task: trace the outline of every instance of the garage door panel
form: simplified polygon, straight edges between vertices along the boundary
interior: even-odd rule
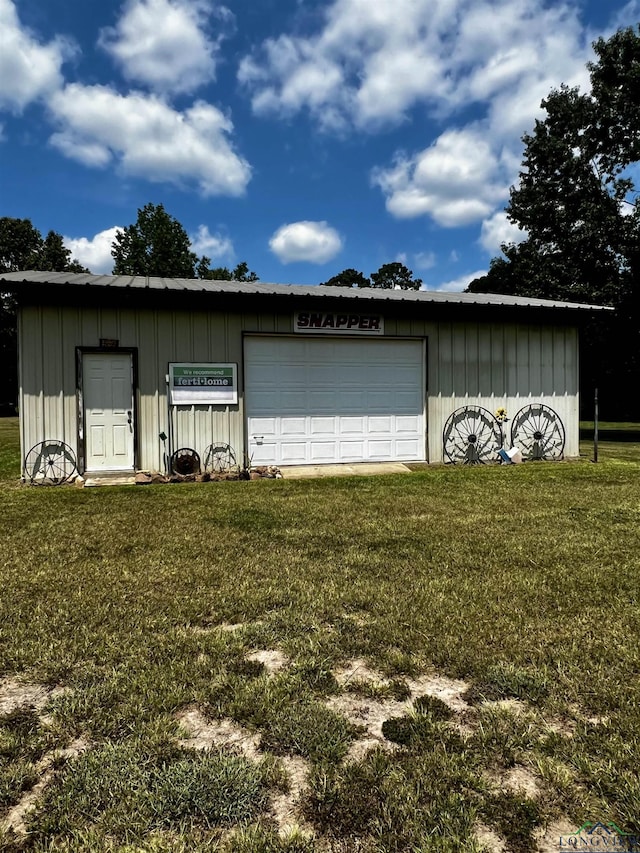
[[[398,439],[395,443],[396,453],[397,458],[401,460],[415,460],[416,455],[419,451],[418,443],[415,439],[407,440]]]
[[[335,406],[338,411],[347,413],[351,412],[366,411],[367,403],[367,394],[360,388],[358,389],[338,389],[336,393],[332,395],[334,408]]]
[[[368,456],[371,460],[378,461],[386,461],[393,457],[393,444],[391,440],[381,441],[369,440],[368,445]]]
[[[304,437],[307,432],[306,417],[288,418],[284,417],[280,419],[280,436],[291,436]]]
[[[286,441],[282,441],[279,446],[281,453],[281,460],[282,464],[305,464],[307,461],[307,443],[303,441],[297,443]]]
[[[262,435],[276,435],[276,418],[252,418],[252,433]]]
[[[305,389],[298,389],[294,390],[280,389],[277,393],[279,410],[288,411],[294,410],[301,412],[306,412],[307,408],[307,393]]]
[[[396,412],[410,412],[417,413],[422,404],[422,397],[420,393],[415,391],[411,391],[397,390],[394,395],[394,407]]]
[[[384,390],[377,390],[371,391],[367,394],[367,407],[369,412],[391,412],[395,411],[395,397],[392,389]]]
[[[344,416],[339,418],[339,430],[340,434],[356,434],[360,435],[364,433],[365,429],[365,417],[360,417]]]
[[[310,417],[309,432],[311,436],[328,435],[337,435],[336,417]]]
[[[397,416],[395,420],[395,431],[397,434],[404,433],[409,433],[416,434],[419,428],[419,419],[414,416]]]
[[[423,344],[419,341],[367,340],[325,338],[309,340],[273,337],[248,336],[245,340],[245,401],[248,421],[249,451],[260,464],[317,464],[343,462],[425,459]],[[260,446],[252,436],[263,436]]]
[[[335,394],[332,390],[308,390],[306,398],[306,411],[317,413],[332,412],[336,411]]]
[[[333,462],[336,456],[336,441],[314,441],[311,446],[311,461],[319,464],[322,463]]]
[[[388,434],[393,431],[393,419],[390,417],[382,417],[370,416],[368,419],[368,432],[371,434],[381,433]]]

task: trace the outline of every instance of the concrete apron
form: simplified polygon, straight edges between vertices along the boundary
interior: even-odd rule
[[[411,473],[411,469],[401,462],[383,462],[379,463],[362,463],[292,466],[279,466],[282,473],[283,479],[295,479],[321,477],[352,476],[361,476],[400,473]]]
[[[382,462],[378,463],[360,463],[294,466],[279,466],[284,479],[295,479],[346,476],[362,476],[401,473],[411,473],[411,469],[401,462]],[[135,485],[135,475],[128,474],[106,473],[102,475],[90,475],[85,479],[78,477],[75,485],[87,487],[94,487],[114,485]]]

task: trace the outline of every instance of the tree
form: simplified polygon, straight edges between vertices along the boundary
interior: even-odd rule
[[[196,267],[197,278],[204,279],[222,281],[227,281],[250,282],[259,281],[259,277],[254,271],[250,271],[247,263],[243,261],[237,264],[233,271],[226,267],[209,268],[210,260],[207,256],[202,256]]]
[[[422,285],[422,279],[413,279],[413,273],[403,264],[399,262],[393,262],[382,265],[377,272],[371,274],[372,287],[377,288],[390,289],[419,290]]]
[[[327,281],[320,284],[323,286],[356,287],[364,288],[371,287],[371,281],[360,272],[352,268],[347,268]]]
[[[71,252],[64,245],[62,236],[58,232],[50,231],[44,240],[30,220],[7,217],[1,217],[0,222],[0,273],[13,272],[24,270],[39,270],[59,272],[89,272],[71,257]],[[3,366],[2,377],[0,381],[0,411],[14,411],[17,400],[17,337],[15,300],[10,294],[0,292],[0,362]]]
[[[512,187],[506,216],[527,233],[524,243],[502,245],[503,257],[493,259],[487,275],[470,283],[469,292],[496,292],[611,305],[617,309],[616,317],[586,330],[582,355],[583,397],[591,398],[591,382],[606,388],[610,416],[640,416],[640,407],[622,412],[620,401],[632,399],[627,388],[637,386],[640,375],[640,308],[637,291],[640,268],[640,211],[634,169],[640,160],[640,27],[630,27],[594,43],[596,61],[588,65],[592,89],[588,95],[566,85],[552,91],[542,104],[546,111],[545,119],[536,121],[533,133],[523,136],[525,148],[518,186]]]
[[[33,269],[42,245],[42,238],[40,233],[28,219],[17,219],[3,216],[0,220],[0,272],[10,272]]]
[[[149,203],[140,209],[135,223],[118,232],[112,246],[112,255],[114,259],[113,275],[156,276],[170,278],[194,278],[198,258],[191,248],[190,240],[183,226],[173,217],[167,213],[162,204]]]

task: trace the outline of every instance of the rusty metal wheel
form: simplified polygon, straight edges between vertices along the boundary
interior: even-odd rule
[[[200,473],[200,458],[197,452],[190,448],[180,448],[174,452],[171,458],[171,471],[175,474],[183,476]]]
[[[211,473],[226,473],[237,464],[235,454],[232,447],[228,444],[222,443],[220,444],[212,444],[208,446],[205,453],[204,470]]]

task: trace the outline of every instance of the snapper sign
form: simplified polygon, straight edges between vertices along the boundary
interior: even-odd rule
[[[384,318],[378,314],[364,314],[341,312],[313,312],[305,311],[294,313],[294,331],[298,333],[351,334],[384,335]]]

